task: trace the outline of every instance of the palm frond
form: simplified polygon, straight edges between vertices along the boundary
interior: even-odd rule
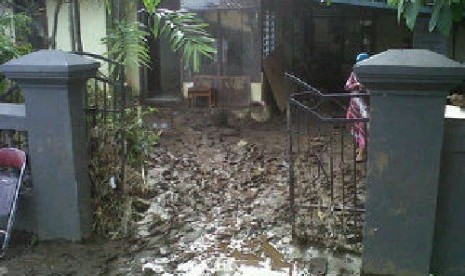
[[[147,37],[149,34],[144,25],[138,22],[128,22],[123,20],[116,23],[115,27],[109,30],[108,35],[101,40],[108,48],[106,55],[127,66],[141,66],[139,65],[149,66],[150,62],[149,50],[147,41]]]
[[[207,31],[208,24],[204,22],[194,13],[181,10],[158,9],[153,14],[154,22],[150,29],[155,37],[162,35],[166,37],[175,51],[182,51],[184,55],[185,65],[186,66],[192,65],[194,71],[199,71],[201,58],[203,56],[211,59],[216,53],[216,42]]]

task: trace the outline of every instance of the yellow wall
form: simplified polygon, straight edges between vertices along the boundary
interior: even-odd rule
[[[80,0],[81,24],[81,35],[84,51],[103,55],[107,50],[106,46],[101,41],[102,38],[106,36],[107,23],[106,14],[106,8],[103,0]],[[71,39],[69,33],[69,23],[68,19],[69,15],[69,3],[64,3],[61,8],[59,15],[57,34],[57,48],[66,51],[71,51]],[[133,89],[138,92],[140,88],[139,73],[139,68],[126,68],[126,79]],[[57,0],[47,0],[48,33],[52,35],[54,15]],[[136,20],[136,15],[135,6],[131,5],[127,9],[134,9],[133,16],[129,16],[128,20]],[[107,68],[105,67],[101,69],[105,72],[107,72]],[[132,14],[129,10],[126,15]]]
[[[106,8],[103,1],[97,0],[79,0],[80,7],[81,37],[84,51],[102,55],[107,51],[106,47],[101,41],[102,38],[106,36]],[[58,22],[56,42],[56,48],[65,51],[71,51],[71,38],[69,32],[69,3],[63,3],[58,18]],[[49,35],[52,35],[53,29],[54,15],[57,1],[55,0],[47,0],[46,3],[48,30]],[[108,72],[108,68],[106,64],[102,64],[101,70],[104,74]]]
[[[101,43],[101,39],[106,35],[106,13],[104,1],[96,0],[80,0],[81,24],[81,33],[83,48],[86,51],[100,54],[104,54],[106,51],[106,47]],[[61,49],[67,51],[71,50],[71,41],[69,33],[69,26],[68,22],[69,12],[69,3],[64,3],[61,8],[59,15],[57,34],[57,49]],[[52,35],[54,15],[57,0],[47,0],[48,33]]]

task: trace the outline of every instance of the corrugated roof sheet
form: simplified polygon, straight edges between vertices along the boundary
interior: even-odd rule
[[[181,0],[181,8],[192,10],[217,9],[242,9],[259,7],[259,0]]]

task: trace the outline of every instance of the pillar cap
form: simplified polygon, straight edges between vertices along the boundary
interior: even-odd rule
[[[391,49],[358,63],[354,66],[354,70],[361,83],[362,83],[369,89],[404,90],[424,90],[428,91],[450,89],[455,85],[461,83],[465,78],[465,66],[444,56],[429,50],[419,49]]]
[[[83,78],[88,77],[89,74],[94,74],[96,70],[100,67],[100,64],[94,60],[60,50],[40,50],[10,61],[0,66],[0,72],[12,79],[35,79],[58,78]]]

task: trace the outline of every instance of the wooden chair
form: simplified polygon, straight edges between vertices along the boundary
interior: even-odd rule
[[[215,76],[199,76],[201,75],[193,77],[194,86],[188,89],[188,95],[189,107],[197,106],[197,99],[200,97],[206,97],[207,101],[207,108],[214,106],[215,83]]]

